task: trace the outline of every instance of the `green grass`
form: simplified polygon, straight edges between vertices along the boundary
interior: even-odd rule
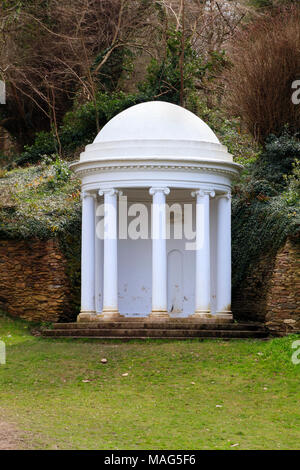
[[[0,338],[7,344],[7,364],[0,366],[0,407],[7,421],[15,422],[24,436],[24,445],[31,448],[58,449],[298,449],[300,440],[300,425],[299,388],[300,366],[291,363],[292,352],[291,343],[297,336],[263,342],[258,340],[214,341],[150,341],[48,340],[30,335],[28,324],[0,316]],[[100,362],[102,357],[108,358],[107,365]]]

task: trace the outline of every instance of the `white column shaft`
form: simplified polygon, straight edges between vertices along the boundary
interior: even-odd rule
[[[95,309],[97,313],[100,313],[102,309],[102,305],[103,299],[102,295],[103,287],[103,239],[101,235],[101,230],[97,226],[99,222],[100,211],[101,212],[100,208],[102,204],[102,201],[97,200],[95,205],[96,209],[96,216],[95,221],[96,225],[95,230]]]
[[[231,314],[231,198],[229,194],[227,194],[218,198],[217,217],[218,222],[217,223],[217,313],[224,314]]]
[[[196,193],[197,200],[196,201],[196,259],[195,294],[195,315],[203,315],[210,314],[211,292],[210,265],[210,213],[209,208],[210,196],[208,192],[198,191]]]
[[[82,199],[82,241],[81,264],[81,313],[91,314],[95,313],[95,207],[94,196],[84,193]]]
[[[104,194],[104,239],[103,262],[103,306],[102,313],[106,316],[111,317],[115,315],[119,316],[118,307],[118,263],[117,248],[118,244],[117,229],[117,191],[113,189],[105,190],[99,192],[100,195]]]
[[[152,312],[151,316],[167,316],[167,264],[166,241],[166,196],[169,192],[169,188],[151,188],[149,193],[153,195],[152,214]]]

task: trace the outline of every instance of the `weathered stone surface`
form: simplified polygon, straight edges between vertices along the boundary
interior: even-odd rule
[[[268,253],[259,260],[256,266],[255,273],[248,277],[241,287],[233,292],[233,298],[232,309],[234,314],[234,318],[240,320],[252,320],[265,322],[271,333],[278,335],[282,335],[294,332],[300,332],[300,248],[299,239],[288,239],[285,245],[279,250],[277,254],[272,256]]]
[[[58,321],[66,319],[76,318],[71,310],[70,299],[71,288],[66,271],[66,262],[59,248],[58,242],[53,239],[45,241],[36,239],[27,241],[0,240],[0,306],[11,315],[33,321]]]
[[[279,334],[283,334],[300,331],[300,245],[289,239],[285,246],[278,252],[275,260],[273,272],[269,283],[269,287],[266,300],[267,307],[266,316],[266,324],[271,331]]]
[[[113,321],[109,322],[101,320],[95,321],[71,323],[55,323],[52,329],[45,329],[42,334],[53,338],[62,337],[69,337],[114,338],[121,338],[125,339],[136,338],[172,338],[177,339],[200,338],[259,338],[264,339],[268,337],[268,330],[262,325],[254,322],[242,323],[203,323],[197,319],[188,318],[174,319],[169,318],[162,322],[161,320],[149,321],[147,317],[137,320],[133,317],[125,317],[119,321]]]

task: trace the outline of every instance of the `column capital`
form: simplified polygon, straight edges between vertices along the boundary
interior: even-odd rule
[[[224,197],[228,199],[229,201],[232,197],[231,191],[228,191],[226,192],[220,196],[223,197]]]
[[[203,197],[207,195],[212,198],[216,197],[215,196],[215,192],[214,190],[206,189],[199,189],[197,190],[196,190],[191,193],[192,197],[198,197],[196,196]]]
[[[82,200],[88,197],[92,197],[94,200],[96,197],[96,195],[95,194],[88,191],[82,191],[80,197],[81,197],[81,201]]]
[[[232,198],[232,195],[230,191],[225,191],[224,193],[220,194],[217,195],[216,198],[217,199],[225,198],[229,200]]]
[[[168,195],[170,193],[170,189],[167,187],[151,187],[149,190],[149,194],[153,196],[155,194],[159,192],[162,192],[163,194]]]
[[[114,196],[112,195],[117,195],[122,196],[123,192],[115,188],[104,188],[99,190],[98,192],[99,196],[107,195]]]

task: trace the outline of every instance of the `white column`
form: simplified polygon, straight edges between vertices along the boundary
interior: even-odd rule
[[[95,307],[96,313],[100,313],[102,311],[103,295],[103,235],[101,232],[99,225],[100,220],[100,216],[103,216],[102,210],[102,201],[98,198],[95,206],[96,212],[95,225],[96,223],[95,232],[95,292]]]
[[[81,311],[78,317],[78,321],[90,320],[91,315],[95,315],[95,195],[87,192],[82,192],[82,238],[81,261]]]
[[[120,316],[118,308],[118,263],[117,248],[118,244],[117,227],[117,197],[118,191],[113,188],[99,190],[99,196],[104,195],[104,238],[103,261],[103,306],[101,316],[106,319],[113,319]]]
[[[169,188],[154,188],[150,188],[149,193],[153,196],[152,209],[151,215],[152,215],[151,227],[152,233],[152,311],[150,315],[151,318],[161,318],[168,317],[167,304],[167,264],[166,241],[166,197],[170,192]]]
[[[199,190],[192,193],[192,196],[196,196],[196,258],[195,263],[196,267],[195,280],[195,311],[194,316],[199,317],[211,317],[211,296],[210,251],[210,197],[214,197],[215,195],[214,191]]]
[[[227,318],[232,318],[231,307],[231,194],[228,192],[219,196],[217,206],[217,315],[221,315]]]

